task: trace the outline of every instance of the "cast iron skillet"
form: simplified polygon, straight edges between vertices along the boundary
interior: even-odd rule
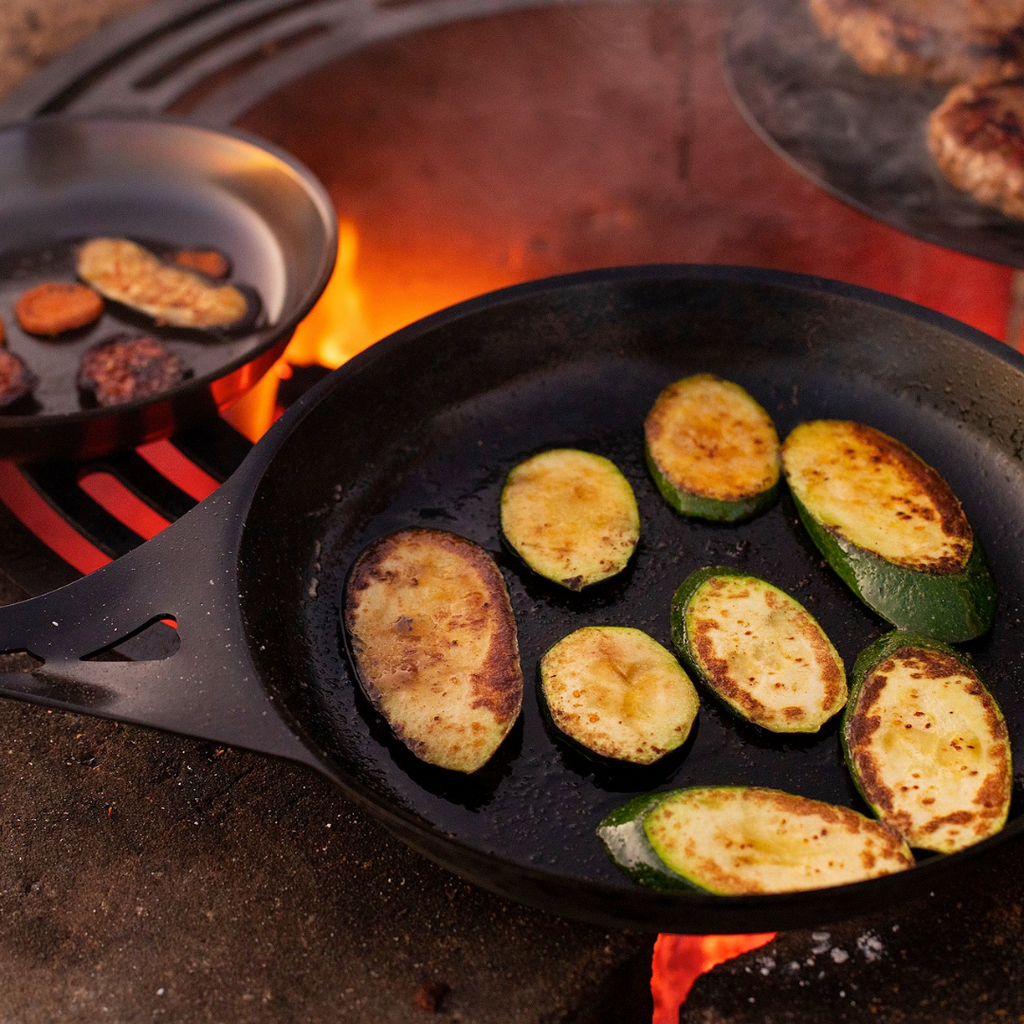
[[[1005,709],[1015,749],[1024,750],[1024,650],[1020,642],[1024,572],[1019,552],[1024,526],[1024,358],[971,328],[894,298],[819,279],[737,268],[662,266],[592,272],[528,284],[470,301],[398,332],[331,375],[289,412],[212,497],[147,544],[67,588],[0,611],[2,644],[46,659],[32,674],[0,676],[3,695],[198,736],[293,759],[323,772],[409,844],[466,878],[526,903],[607,925],[694,933],[767,930],[822,924],[957,884],[985,852],[1018,837],[1024,827],[1019,798],[1004,833],[962,854],[926,859],[910,872],[866,883],[805,893],[741,898],[653,894],[634,885],[610,863],[593,831],[604,814],[637,793],[695,783],[756,783],[860,807],[840,758],[836,721],[816,737],[781,739],[740,724],[704,697],[694,737],[680,753],[649,769],[614,768],[589,759],[556,736],[538,709],[535,678],[539,654],[573,628],[592,623],[634,624],[669,645],[669,600],[676,586],[694,568],[708,564],[736,565],[766,576],[810,606],[848,664],[887,627],[846,592],[804,537],[788,497],[752,522],[728,527],[684,520],[664,505],[646,476],[640,423],[662,386],[684,375],[707,370],[741,382],[773,413],[782,434],[807,417],[850,417],[873,424],[908,443],[946,476],[961,498],[994,567],[1001,603],[992,633],[966,647]],[[517,613],[526,686],[523,716],[489,766],[469,778],[424,766],[397,744],[355,689],[338,622],[345,573],[364,544],[383,533],[412,523],[448,529],[480,543],[499,559]],[[564,594],[532,576],[498,542],[498,495],[505,473],[525,455],[555,444],[579,446],[613,458],[638,495],[644,532],[635,560],[622,577],[587,595]],[[156,618],[177,619],[181,648],[164,661],[115,663],[83,659]]]
[[[279,356],[296,326],[325,287],[336,258],[336,217],[332,203],[317,179],[292,157],[249,134],[212,129],[162,116],[46,117],[0,129],[0,315],[6,326],[8,348],[22,357],[41,380],[33,399],[0,412],[0,458],[83,458],[157,438],[213,414],[254,384]],[[22,291],[44,280],[74,281],[76,244],[98,235],[126,236],[160,250],[194,246],[214,247],[226,253],[234,266],[229,281],[250,287],[259,295],[263,315],[246,331],[221,335],[155,326],[150,319],[111,303],[98,324],[48,341],[22,332],[11,312]],[[110,408],[84,408],[75,383],[82,350],[101,339],[125,332],[157,334],[194,372],[194,376],[163,395]]]

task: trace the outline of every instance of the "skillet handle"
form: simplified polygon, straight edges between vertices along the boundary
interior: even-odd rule
[[[91,574],[48,594],[0,608],[0,651],[27,652],[44,663],[32,671],[0,673],[0,696],[150,727],[283,757],[323,769],[323,765],[288,725],[263,686],[250,656],[238,598],[237,567],[240,519],[229,498],[216,494],[146,543]],[[178,648],[160,660],[130,661],[92,660],[92,656],[156,621],[169,618],[177,622]]]

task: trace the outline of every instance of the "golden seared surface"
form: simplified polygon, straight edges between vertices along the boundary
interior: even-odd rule
[[[147,250],[132,241],[120,238],[95,238],[85,243],[79,252],[77,268],[80,277],[105,297],[146,313],[159,323],[188,328],[227,328],[244,320],[249,312],[249,304],[243,293],[231,285],[213,284],[194,272],[165,263]]]
[[[645,436],[650,457],[663,477],[677,489],[689,494],[722,501],[737,501],[759,494],[773,487],[779,478],[779,442],[773,421],[742,387],[709,374],[699,374],[671,384],[660,393],[645,422]]]
[[[554,723],[567,735],[599,755],[640,764],[650,764],[685,742],[698,712],[699,702],[695,687],[673,654],[644,632],[628,627],[593,626],[579,629],[554,645],[541,660],[542,690]]]
[[[352,570],[346,592],[345,623],[362,687],[401,741],[423,761],[462,772],[474,772],[489,760],[516,720],[521,707],[523,686],[516,627],[509,598],[500,572],[488,553],[468,540],[440,531],[413,528],[381,538],[362,554]]]
[[[501,523],[504,536],[529,566],[540,574],[575,591],[620,572],[628,562],[640,537],[640,518],[632,486],[610,460],[595,454],[574,449],[555,449],[540,453],[518,465],[509,473],[501,498]]]
[[[960,503],[944,479],[902,443],[869,426],[851,421],[819,420],[801,424],[790,433],[783,446],[783,464],[790,489],[813,517],[833,534],[905,568],[938,574],[962,572],[973,550],[973,534]]]
[[[687,634],[696,658],[717,693],[751,722],[776,732],[813,732],[844,707],[848,694],[843,662],[819,625],[801,604],[788,595],[762,581],[743,576],[723,575],[711,577],[696,590],[685,610]]]
[[[654,849],[669,867],[714,893],[729,895],[798,891],[845,884],[904,870],[915,865],[909,848],[894,831],[847,808],[768,789],[737,787],[709,787],[679,791],[662,802],[645,820],[645,831]]]
[[[882,818],[900,832],[911,846],[947,853],[962,849],[1000,831],[1008,815],[1012,781],[1008,732],[999,708],[976,674],[952,656],[933,649],[906,647],[880,663],[865,680],[846,728],[847,748],[863,793]]]

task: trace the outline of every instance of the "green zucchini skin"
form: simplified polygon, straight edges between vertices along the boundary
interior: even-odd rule
[[[725,523],[738,522],[751,518],[770,507],[778,500],[781,488],[781,480],[777,482],[768,489],[750,497],[733,501],[724,501],[690,493],[676,487],[662,473],[647,449],[645,453],[649,472],[658,491],[670,506],[682,515]]]
[[[646,888],[661,892],[700,891],[699,887],[669,868],[660,858],[648,839],[644,827],[644,818],[670,793],[653,793],[636,797],[613,811],[600,823],[597,832],[609,855],[618,867],[636,883]]]
[[[720,522],[735,522],[751,518],[773,504],[780,494],[781,474],[778,433],[771,418],[761,405],[739,384],[703,372],[671,383],[659,395],[644,422],[645,458],[654,484],[667,503],[682,515]],[[691,434],[695,425],[696,409],[715,411]],[[677,447],[681,439],[673,431],[682,423],[689,423],[682,448]],[[737,443],[735,429],[741,426],[744,439]],[[761,462],[756,473],[750,470],[750,461]],[[734,432],[720,427],[728,421]],[[701,396],[694,407],[694,393]],[[738,456],[735,451],[737,444],[742,451]],[[685,452],[681,463],[676,459]]]
[[[724,708],[734,715],[768,730],[783,733],[816,733],[828,719],[839,713],[848,699],[845,668],[841,658],[822,628],[808,611],[788,594],[768,582],[741,570],[718,566],[709,566],[694,571],[680,585],[671,601],[670,620],[671,636],[680,658],[693,675],[700,679]],[[746,579],[765,586],[781,594],[802,610],[809,624],[819,634],[821,647],[827,647],[834,669],[829,669],[834,692],[828,702],[829,711],[818,720],[814,718],[802,721],[795,719],[783,723],[773,720],[769,709],[747,706],[737,699],[731,699],[721,691],[718,683],[708,672],[697,655],[694,641],[687,622],[687,614],[692,600],[709,580],[724,577]]]
[[[861,652],[854,665],[850,697],[841,725],[841,740],[844,760],[860,795],[877,816],[905,835],[911,846],[943,853],[955,852],[998,832],[1005,824],[1012,788],[1012,757],[1005,719],[995,698],[978,677],[968,657],[945,643],[925,635],[896,630],[881,637]],[[1002,781],[989,775],[970,801],[970,807],[960,807],[955,814],[965,820],[954,823],[962,827],[973,825],[974,834],[966,837],[943,837],[940,829],[915,827],[911,816],[901,820],[900,798],[891,786],[886,786],[878,767],[861,766],[856,755],[862,726],[867,726],[871,732],[884,726],[884,704],[873,704],[864,712],[860,706],[865,685],[881,665],[905,651],[934,652],[954,661],[972,681],[970,693],[989,709],[991,734],[988,739],[1002,751],[1000,759],[1004,758]],[[905,727],[896,722],[876,749],[875,757],[891,754]],[[931,770],[924,773],[925,784],[941,778],[944,767],[940,759]],[[942,677],[919,669],[912,678],[920,677],[925,688]],[[904,700],[900,705],[916,720],[924,716],[927,730],[932,725],[920,708],[916,714]],[[922,756],[917,747],[912,747],[915,766],[920,764]],[[862,754],[871,746],[861,741]],[[947,746],[944,738],[938,745],[944,751]],[[887,681],[883,676],[879,684],[884,686]]]
[[[721,896],[804,890],[845,884],[913,867],[914,859],[909,847],[891,827],[844,807],[765,788],[745,786],[695,786],[636,797],[609,814],[598,827],[598,835],[615,864],[638,884],[663,892],[698,890]],[[669,852],[678,837],[686,839],[676,870],[661,856],[649,832],[659,832],[658,818],[665,804],[677,821],[669,826]],[[740,807],[740,818],[724,819],[715,810],[727,802]],[[687,805],[695,805],[699,816],[689,813]],[[820,875],[820,885],[812,884],[813,875]]]
[[[953,574],[934,574],[900,566],[837,535],[817,521],[794,493],[793,498],[800,519],[812,541],[832,568],[861,601],[893,626],[949,643],[963,642],[986,634],[994,622],[997,602],[995,586],[987,560],[976,535],[970,556],[962,572]]]

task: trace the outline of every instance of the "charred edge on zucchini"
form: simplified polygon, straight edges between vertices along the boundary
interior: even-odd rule
[[[852,883],[913,867],[913,853],[895,831],[848,808],[760,787],[702,786],[636,798],[606,817],[597,832],[616,864],[639,884],[665,891],[692,886],[719,895],[747,895],[808,890]]]
[[[639,513],[632,487],[613,462],[599,455],[574,449],[554,449],[537,454],[514,467],[508,475],[500,499],[501,529],[507,543],[532,571],[575,592],[622,572],[638,544],[640,529]]]
[[[835,648],[813,616],[794,598],[762,579],[734,569],[709,566],[691,573],[679,588],[672,601],[671,618],[673,641],[684,661],[730,711],[763,728],[779,733],[814,732],[843,708],[848,697],[845,668]]]
[[[467,774],[477,770],[491,758],[512,727],[521,709],[523,686],[515,619],[501,573],[486,551],[466,539],[442,531],[413,528],[382,537],[368,547],[356,562],[347,581],[343,618],[356,675],[366,695],[397,736],[420,760]]]
[[[700,374],[677,381],[661,391],[644,423],[646,460],[654,483],[667,502],[683,515],[728,522],[749,518],[772,504],[778,496],[780,480],[779,440],[774,424],[763,408],[741,386],[709,374]]]
[[[576,742],[598,756],[648,766],[681,746],[688,738],[700,704],[695,687],[675,656],[650,636],[632,627],[593,626],[580,629],[563,638],[545,653],[540,662],[541,692],[555,727]]]
[[[260,316],[261,306],[258,297],[252,289],[212,281],[201,274],[164,261],[150,251],[130,240],[118,238],[96,238],[85,242],[78,252],[77,271],[80,278],[105,297],[148,315],[158,324],[191,329],[237,333],[253,328]]]
[[[864,603],[891,624],[949,642],[965,641],[986,633],[995,619],[996,591],[987,560],[955,495],[941,476],[903,444],[863,424],[840,421],[812,421],[796,427],[783,446],[783,467],[802,523],[830,566]]]
[[[1007,819],[1012,787],[1011,751],[1006,723],[997,702],[963,655],[935,639],[898,631],[883,637],[862,652],[855,665],[852,695],[843,723],[842,738],[845,759],[858,790],[872,809],[917,848],[951,854],[999,832]]]

